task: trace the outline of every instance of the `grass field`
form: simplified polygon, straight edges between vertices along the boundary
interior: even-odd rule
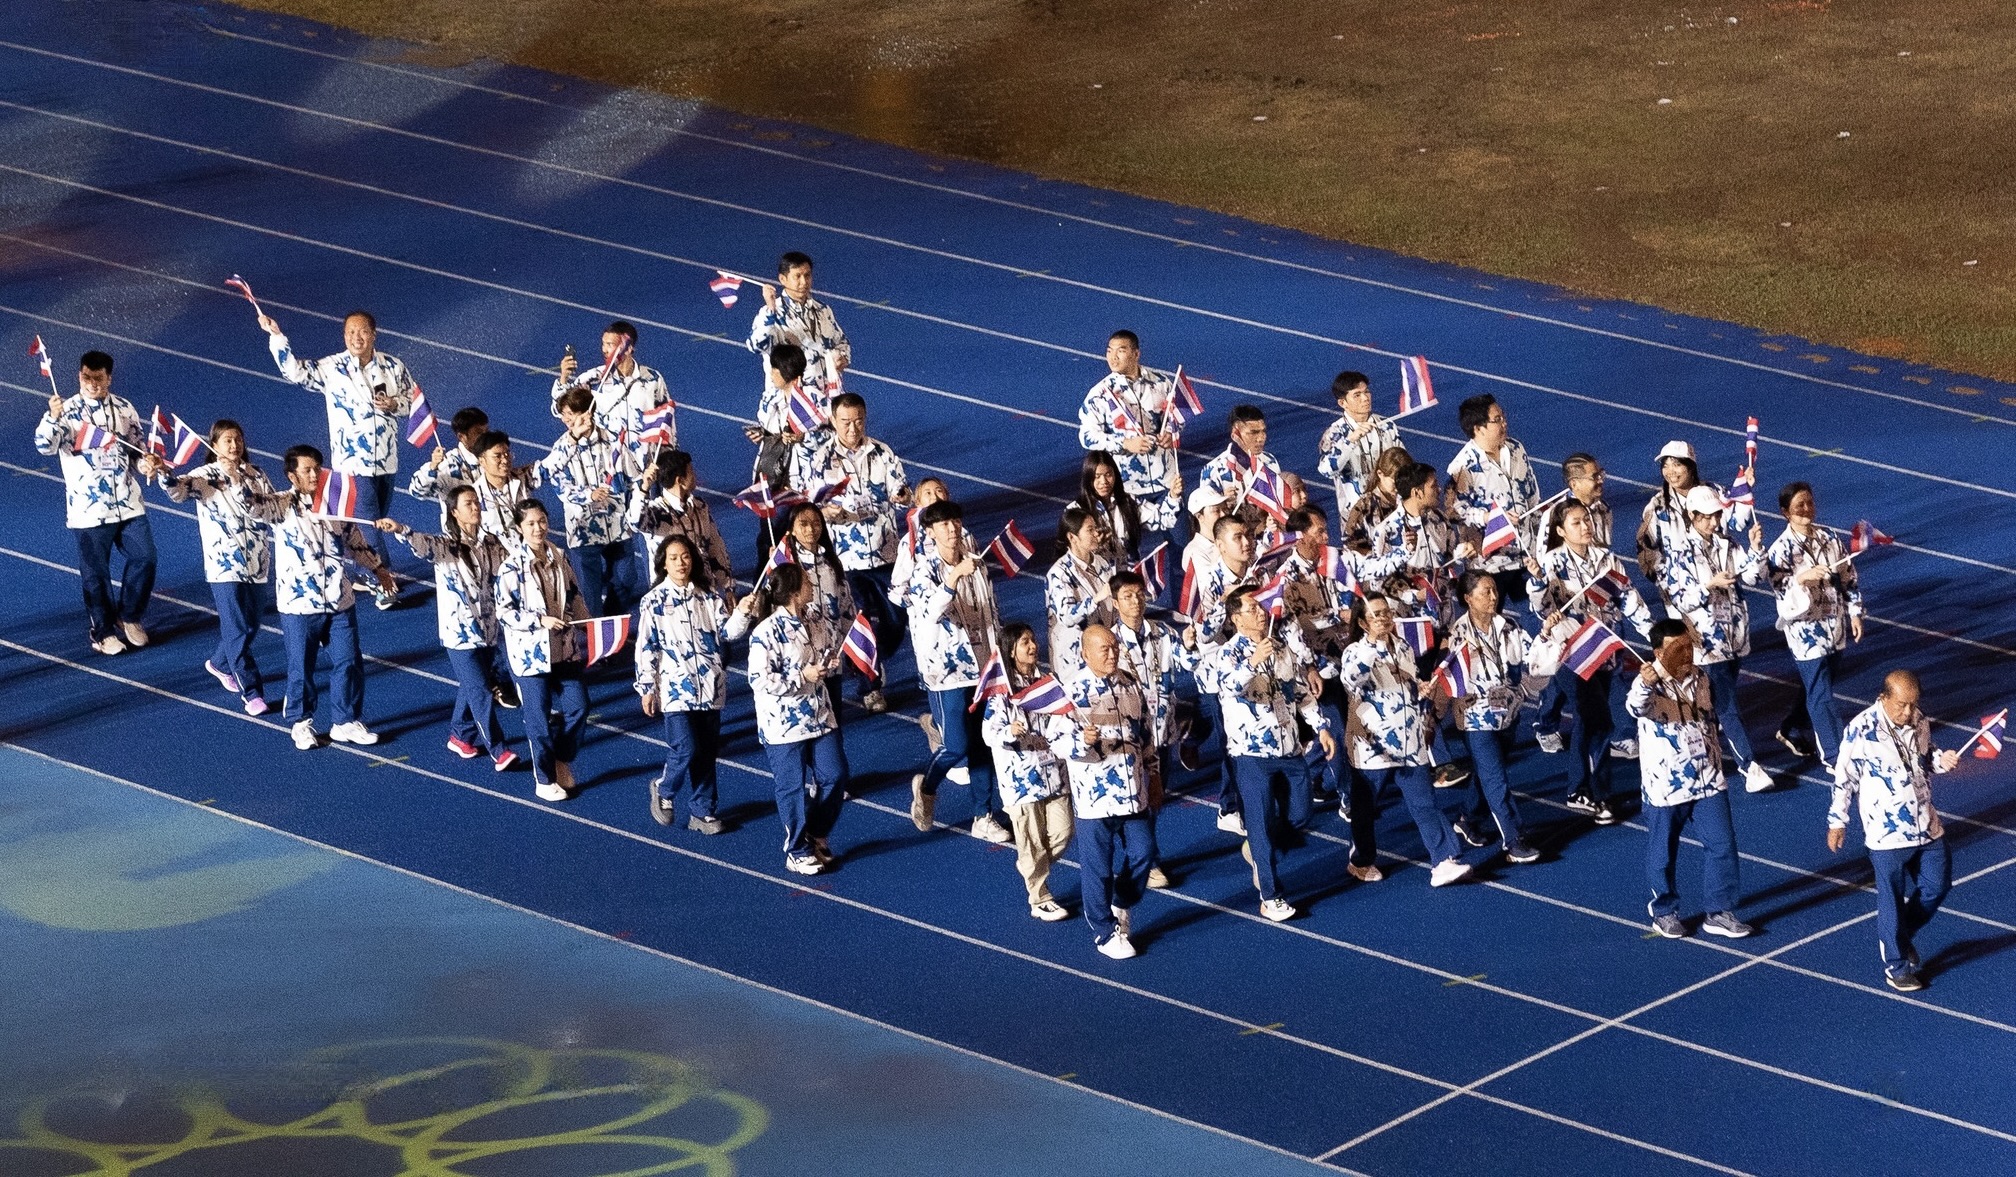
[[[728,107],[1305,229],[1325,236],[1999,378],[2016,377],[2016,330],[2006,313],[2015,274],[2005,240],[2016,206],[2016,30],[1988,0],[1925,0],[1909,5],[1792,0],[1700,6],[1579,0],[1389,5],[1354,0],[966,1],[765,0],[726,6],[682,0],[260,0],[258,6],[421,43],[428,65],[490,58],[709,100]]]

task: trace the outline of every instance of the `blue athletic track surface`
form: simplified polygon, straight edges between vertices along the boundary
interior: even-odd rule
[[[0,352],[0,487],[0,1174],[619,1173],[1267,1173],[1319,1166],[1373,1174],[2016,1173],[2016,822],[2007,762],[1970,759],[1937,784],[1959,885],[1921,941],[1930,988],[1906,997],[1882,987],[1865,858],[1824,849],[1826,786],[1769,741],[1797,683],[1763,597],[1742,700],[1776,792],[1734,796],[1750,941],[1647,939],[1640,825],[1597,829],[1562,807],[1564,765],[1522,738],[1512,771],[1543,862],[1482,861],[1481,883],[1430,892],[1403,807],[1382,816],[1388,882],[1352,883],[1335,814],[1284,865],[1298,920],[1263,922],[1243,862],[1205,804],[1172,803],[1158,829],[1173,887],[1137,908],[1138,960],[1099,957],[1083,924],[1029,920],[1010,852],[966,838],[953,792],[933,833],[909,825],[907,779],[926,757],[908,648],[895,662],[891,714],[847,716],[855,790],[833,839],[840,869],[813,881],[786,876],[746,691],[731,691],[722,838],[658,828],[644,802],[663,749],[620,668],[596,671],[582,795],[563,807],[442,747],[451,688],[424,585],[391,613],[363,609],[368,719],[384,743],[297,753],[277,716],[247,718],[201,669],[215,637],[192,516],[150,493],[160,570],[149,648],[109,659],[88,650],[56,464],[30,445],[47,390],[23,352],[40,333],[69,392],[82,350],[113,351],[120,395],[197,423],[238,418],[270,474],[287,444],[327,441],[322,405],[277,377],[246,305],[220,281],[241,272],[307,356],[337,350],[340,315],[368,306],[441,415],[474,403],[527,443],[553,438],[546,391],[564,343],[587,355],[611,317],[640,325],[640,359],[666,373],[705,486],[731,493],[745,483],[759,362],[742,347],[756,295],[725,311],[705,285],[715,268],[767,274],[783,249],[804,249],[852,341],[872,433],[950,485],[983,537],[1012,519],[1044,538],[1076,481],[1075,412],[1113,328],[1138,331],[1147,363],[1196,375],[1208,414],[1185,441],[1191,482],[1235,402],[1268,410],[1272,452],[1311,476],[1337,370],[1364,369],[1389,407],[1399,357],[1428,356],[1442,407],[1404,422],[1408,447],[1440,467],[1457,449],[1456,401],[1492,391],[1552,493],[1566,453],[1595,451],[1621,519],[1635,520],[1665,440],[1692,440],[1711,479],[1735,471],[1746,415],[1762,418],[1760,507],[1792,478],[1814,483],[1826,523],[1871,519],[1899,541],[1862,561],[1870,631],[1845,659],[1844,708],[1865,706],[1887,668],[1914,666],[1945,747],[2012,695],[2016,388],[1305,237],[1270,227],[514,68],[424,69],[404,47],[226,7],[35,0],[0,11]],[[1005,616],[1041,620],[1041,579],[1027,573],[1002,589]],[[746,573],[752,518],[714,502]],[[431,530],[434,507],[402,497],[395,514]],[[1699,904],[1693,848],[1680,861],[1683,901]],[[270,671],[283,663],[276,629],[258,643]]]

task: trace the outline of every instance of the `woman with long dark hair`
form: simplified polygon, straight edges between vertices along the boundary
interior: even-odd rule
[[[1099,518],[1107,532],[1101,547],[1102,553],[1117,565],[1130,565],[1141,559],[1140,543],[1142,534],[1139,507],[1125,489],[1117,463],[1111,455],[1102,451],[1088,452],[1081,465],[1080,492],[1073,505]]]
[[[498,571],[495,588],[499,621],[504,634],[509,668],[519,688],[522,720],[533,765],[536,796],[555,803],[570,799],[575,783],[571,765],[582,743],[588,707],[584,682],[586,642],[578,623],[589,618],[586,605],[564,550],[548,541],[548,511],[537,499],[525,499],[513,509],[513,524],[519,539]]]
[[[687,810],[686,828],[711,835],[724,829],[717,815],[716,767],[720,742],[720,717],[727,699],[725,656],[730,608],[724,594],[714,588],[704,553],[694,540],[683,534],[669,534],[659,542],[652,584],[638,607],[634,683],[645,716],[662,716],[667,753],[663,771],[651,784],[651,815],[661,825],[674,826],[680,808]]]
[[[839,815],[847,780],[839,728],[825,680],[834,670],[829,654],[818,645],[808,619],[814,604],[814,587],[800,564],[775,566],[738,609],[728,631],[731,638],[749,631],[748,680],[755,699],[759,737],[771,765],[778,812],[783,826],[785,866],[793,874],[816,875],[834,861],[827,841]]]

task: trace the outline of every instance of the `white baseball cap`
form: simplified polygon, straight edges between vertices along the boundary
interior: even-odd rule
[[[1674,440],[1665,444],[1658,453],[1655,464],[1661,463],[1670,458],[1684,459],[1690,461],[1696,461],[1696,454],[1691,444],[1681,440]]]
[[[1704,485],[1696,485],[1689,490],[1685,498],[1685,507],[1691,514],[1719,514],[1724,508],[1723,500],[1714,488]]]
[[[1190,492],[1187,501],[1188,514],[1200,515],[1206,508],[1222,505],[1225,501],[1226,497],[1208,485],[1199,485]]]

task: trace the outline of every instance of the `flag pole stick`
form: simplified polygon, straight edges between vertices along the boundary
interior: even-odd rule
[[[1971,735],[1968,740],[1955,750],[1955,755],[1961,755],[1968,751],[1981,737],[1991,727],[1997,722],[2003,720],[2008,715],[2008,709],[2007,708],[1992,717]]]

